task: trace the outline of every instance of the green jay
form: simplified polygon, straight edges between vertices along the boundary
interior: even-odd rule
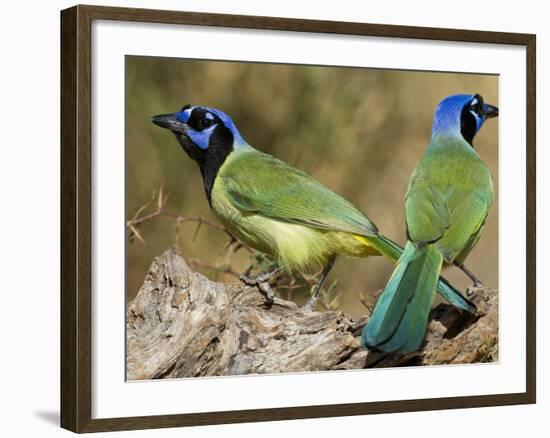
[[[441,101],[435,112],[432,129],[431,142],[411,177],[405,199],[406,230],[408,241],[391,277],[377,302],[374,310],[362,333],[362,342],[367,348],[388,353],[397,352],[403,354],[414,352],[420,348],[425,335],[428,318],[434,299],[438,280],[443,264],[456,264],[460,266],[481,236],[493,198],[493,186],[490,171],[473,146],[473,139],[486,120],[498,115],[497,107],[484,103],[482,96],[458,94],[450,96]]]
[[[303,172],[292,167],[277,159],[254,148],[245,141],[233,121],[226,113],[214,108],[186,105],[179,112],[154,116],[152,122],[171,131],[190,158],[197,162],[203,178],[206,196],[211,207],[225,227],[236,237],[251,247],[272,256],[283,269],[308,271],[324,267],[307,307],[313,307],[322,285],[332,266],[337,255],[353,257],[364,257],[382,254],[395,263],[402,253],[402,248],[379,233],[376,226],[350,203]],[[438,287],[440,294],[456,307],[472,312],[476,307],[442,278]],[[257,277],[259,286],[268,279],[269,274]],[[269,297],[270,291],[260,287]]]

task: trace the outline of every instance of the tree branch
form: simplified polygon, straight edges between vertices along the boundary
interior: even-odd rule
[[[476,289],[472,299],[478,307],[480,313],[475,317],[462,314],[452,306],[442,304],[433,309],[424,347],[420,352],[405,357],[368,352],[361,348],[359,338],[361,330],[368,318],[351,316],[339,311],[305,311],[291,302],[276,298],[273,307],[265,308],[265,299],[258,289],[239,282],[227,284],[213,282],[189,268],[177,247],[173,247],[154,260],[143,284],[127,311],[127,376],[128,380],[262,373],[295,372],[392,366],[482,362],[496,360],[498,353],[498,291],[489,289]]]

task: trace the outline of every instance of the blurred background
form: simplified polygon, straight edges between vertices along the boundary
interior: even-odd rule
[[[149,120],[153,115],[178,111],[185,104],[212,106],[227,112],[233,119],[245,139],[259,150],[271,154],[304,171],[352,203],[375,223],[383,234],[402,244],[406,241],[403,200],[410,176],[429,143],[433,112],[439,101],[447,95],[459,93],[479,93],[490,103],[498,106],[498,77],[490,75],[382,70],[361,68],[324,67],[188,60],[127,56],[126,61],[126,218],[131,220],[138,210],[158,195],[160,186],[169,194],[164,209],[176,214],[201,217],[219,223],[207,203],[201,176],[196,163],[188,158],[171,133],[152,124]],[[181,222],[176,234],[176,220],[170,217],[160,216],[140,223],[137,229],[145,243],[135,236],[127,242],[127,297],[130,301],[138,291],[153,259],[174,243],[178,243],[186,259],[199,262],[194,268],[212,279],[223,281],[235,280],[235,276],[213,269],[223,267],[242,273],[250,263],[249,253],[240,250],[229,262],[223,256],[228,237],[221,231],[205,225],[196,233],[197,223]],[[491,209],[484,234],[465,263],[489,287],[498,287],[498,120],[490,120],[474,140],[475,148],[490,167],[495,187],[495,203]],[[339,257],[327,283],[337,282],[332,293],[339,297],[336,306],[353,315],[366,313],[359,298],[383,288],[392,270],[392,265],[382,258],[352,259]],[[463,291],[472,282],[453,266],[445,271],[444,275]],[[308,289],[304,287],[292,295],[300,303],[305,300]],[[153,202],[140,212],[140,217],[155,210]]]

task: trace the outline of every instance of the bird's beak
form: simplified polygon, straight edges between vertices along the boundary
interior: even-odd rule
[[[176,114],[160,114],[162,115],[157,115],[151,118],[151,122],[152,122],[158,126],[171,130],[172,132],[181,133],[185,134],[188,129],[187,124],[181,122],[177,119]]]
[[[484,104],[483,109],[483,113],[486,119],[497,117],[499,113],[499,111],[498,107],[488,104]]]

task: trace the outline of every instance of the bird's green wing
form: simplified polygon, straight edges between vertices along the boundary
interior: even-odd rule
[[[475,156],[466,151],[452,160],[439,158],[435,153],[422,160],[412,177],[406,197],[405,206],[407,229],[410,240],[417,243],[434,243],[448,262],[452,261],[476,240],[485,222],[492,200],[493,192],[490,174],[486,166]]]
[[[407,224],[409,236],[413,242],[434,243],[444,256],[447,261],[452,261],[465,249],[472,246],[472,242],[476,239],[485,222],[490,205],[481,197],[474,193],[465,193],[455,192],[441,193],[434,189],[427,194],[423,193],[413,193],[407,198],[406,205]]]
[[[254,150],[237,153],[224,163],[216,179],[216,185],[221,184],[221,187],[233,206],[244,212],[257,214],[284,222],[302,224],[316,228],[354,233],[369,236],[377,235],[378,231],[374,224],[351,204],[304,173],[271,156]]]
[[[377,228],[367,218],[347,201],[326,188],[306,174],[269,155],[252,150],[232,154],[220,169],[215,184],[218,193],[222,193],[233,206],[245,214],[257,214],[280,221],[301,224],[322,229],[349,232],[365,236],[370,244],[394,261],[401,255],[402,248],[388,239],[378,234]],[[444,280],[440,279],[438,289],[439,293],[455,306],[470,312],[475,312],[475,306]]]

